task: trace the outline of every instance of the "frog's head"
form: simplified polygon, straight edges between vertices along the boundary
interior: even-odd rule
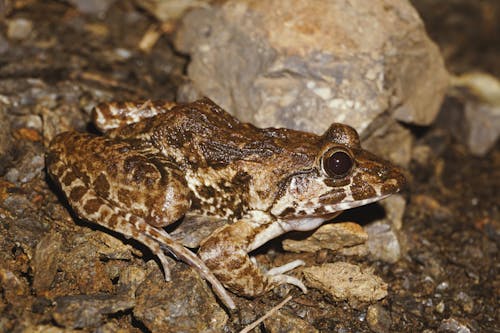
[[[342,124],[333,124],[319,139],[319,148],[314,159],[308,167],[302,170],[296,170],[282,180],[279,193],[271,209],[271,213],[283,220],[297,220],[311,218],[318,218],[327,219],[344,210],[375,202],[399,191],[405,185],[405,178],[399,169],[388,162],[361,148],[358,133],[352,128]]]

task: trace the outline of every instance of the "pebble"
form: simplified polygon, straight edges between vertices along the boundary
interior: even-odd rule
[[[22,18],[16,18],[18,19],[8,20],[7,23],[7,37],[12,40],[23,40],[27,38],[33,29],[33,25],[32,21]]]
[[[391,320],[390,313],[385,309],[381,306],[377,304],[373,305],[370,305],[367,311],[366,319],[371,330],[376,333],[382,333],[389,332],[390,327],[392,322]]]
[[[438,333],[471,333],[471,330],[464,324],[453,318],[447,318],[449,319],[444,319],[441,323],[438,329]]]
[[[364,269],[359,266],[344,262],[338,262],[334,263],[329,263],[318,266],[304,268],[302,271],[307,285],[314,288],[322,290],[330,294],[335,301],[342,301],[346,300],[351,306],[357,307],[358,304],[364,302],[373,302],[381,299],[387,296],[387,284],[379,277],[373,274],[372,269]]]
[[[298,252],[315,252],[325,248],[333,251],[337,251],[344,248],[348,248],[365,243],[368,237],[367,233],[358,224],[350,222],[346,222],[344,223],[336,223],[326,224],[317,229],[313,234],[306,238],[301,240],[287,239],[283,241],[283,249],[287,251]]]
[[[367,244],[372,258],[376,260],[381,260],[390,263],[394,263],[398,261],[401,256],[401,247],[397,235],[390,225],[382,222],[375,222],[365,227],[365,230],[368,234],[368,240]]]

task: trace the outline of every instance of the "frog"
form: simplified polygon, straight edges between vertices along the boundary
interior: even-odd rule
[[[261,128],[238,120],[207,97],[189,103],[178,103],[162,101],[110,102],[98,104],[92,111],[92,121],[100,133],[63,132],[54,137],[49,145],[46,160],[48,174],[61,191],[77,216],[144,244],[158,259],[167,281],[171,279],[168,260],[169,254],[189,264],[210,283],[216,295],[230,309],[235,309],[235,304],[230,293],[249,298],[260,296],[280,285],[289,284],[307,292],[304,282],[288,273],[305,263],[298,260],[265,271],[250,254],[269,241],[291,231],[311,231],[346,210],[379,201],[401,190],[407,184],[403,171],[391,163],[363,149],[357,131],[348,125],[333,122],[322,135],[286,128]],[[194,219],[208,224],[218,222],[217,228],[200,240],[197,250],[185,247],[166,231],[166,227]]]

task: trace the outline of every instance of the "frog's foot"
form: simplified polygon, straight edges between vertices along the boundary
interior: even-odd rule
[[[305,265],[305,262],[301,260],[295,260],[284,265],[272,268],[265,273],[270,283],[275,285],[288,284],[294,285],[301,289],[303,293],[307,293],[307,289],[301,280],[295,277],[289,275],[283,274],[290,271],[300,266]]]

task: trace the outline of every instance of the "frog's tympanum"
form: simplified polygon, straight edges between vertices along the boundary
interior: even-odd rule
[[[79,216],[143,243],[160,259],[167,281],[170,277],[166,252],[192,265],[210,283],[223,302],[230,308],[236,307],[224,287],[239,295],[250,297],[258,296],[278,285],[288,283],[306,289],[300,280],[284,273],[304,263],[298,261],[263,272],[247,254],[272,239],[292,230],[312,230],[347,209],[378,201],[398,191],[406,181],[401,172],[392,165],[361,148],[358,135],[352,127],[334,123],[322,136],[288,129],[260,128],[238,121],[207,98],[188,104],[158,102],[101,104],[94,109],[94,121],[98,129],[105,132],[104,136],[72,132],[61,133],[51,142],[47,158],[48,172],[66,196],[70,205]],[[226,222],[202,241],[196,255],[175,240],[162,228],[188,216],[206,219],[207,223],[216,219]]]

